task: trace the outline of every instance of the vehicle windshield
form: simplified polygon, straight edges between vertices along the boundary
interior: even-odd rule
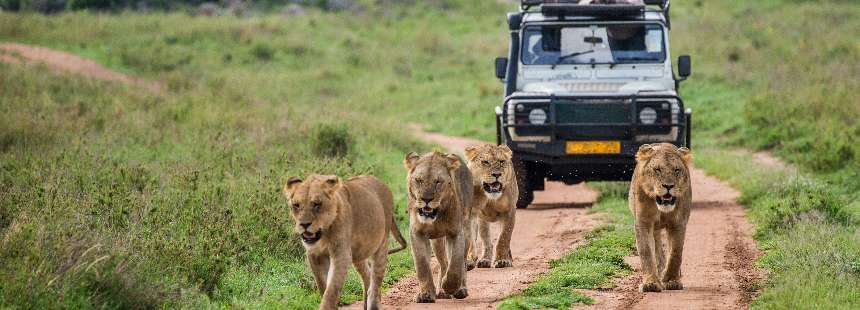
[[[529,26],[524,29],[522,52],[522,62],[526,65],[592,64],[640,63],[661,62],[665,61],[665,49],[663,29],[659,24],[640,24],[604,24],[582,25],[551,25]]]

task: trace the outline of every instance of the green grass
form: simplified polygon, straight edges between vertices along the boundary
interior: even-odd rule
[[[367,173],[379,176],[394,189],[400,226],[405,228],[402,157],[405,152],[429,149],[402,130],[407,122],[423,123],[431,130],[491,141],[494,135],[492,108],[500,103],[501,85],[492,75],[492,58],[507,53],[504,13],[515,6],[494,1],[428,0],[410,4],[368,8],[363,13],[310,11],[307,15],[260,14],[250,17],[193,17],[180,12],[147,14],[78,12],[49,15],[0,13],[0,40],[29,43],[73,52],[122,72],[164,82],[168,91],[159,96],[113,83],[92,81],[39,68],[0,65],[0,240],[0,305],[40,308],[211,307],[315,308],[319,298],[301,258],[302,252],[279,190],[287,176],[319,172],[348,176]],[[681,1],[673,6],[672,54],[690,53],[694,58],[694,75],[682,88],[686,101],[695,111],[694,151],[699,165],[741,188],[766,256],[761,262],[771,276],[754,308],[840,308],[857,302],[857,230],[860,154],[858,148],[860,101],[851,93],[858,88],[860,11],[852,1],[745,1]],[[572,254],[553,263],[559,271],[548,280],[568,285],[556,295],[535,288],[534,306],[586,301],[567,288],[606,285],[609,272],[624,274],[622,265]],[[756,166],[748,157],[719,149],[735,147],[770,149],[801,168],[799,178]],[[624,230],[618,228],[596,232],[588,243],[598,249],[618,249]],[[386,279],[389,283],[412,271],[408,252],[393,256]],[[606,198],[599,206],[614,219],[626,211],[615,198]],[[341,301],[356,301],[361,290],[353,273]]]
[[[594,303],[592,298],[574,289],[612,288],[614,284],[612,280],[616,277],[628,275],[633,269],[623,261],[624,257],[630,255],[635,248],[633,231],[631,226],[632,216],[627,209],[627,183],[598,183],[590,185],[601,191],[601,196],[592,210],[601,214],[606,223],[589,233],[586,239],[586,244],[559,258],[550,262],[550,270],[542,275],[522,292],[506,299],[497,307],[501,309],[566,309],[576,304],[590,305]]]

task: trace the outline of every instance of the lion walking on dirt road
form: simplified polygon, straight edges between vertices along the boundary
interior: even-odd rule
[[[643,292],[659,292],[664,289],[669,290],[683,290],[681,279],[681,265],[686,229],[692,203],[692,195],[690,173],[690,167],[692,156],[689,149],[666,143],[641,145],[636,155],[636,166],[631,183],[629,194],[629,207],[635,217],[635,233],[637,249],[644,274],[639,290]],[[663,229],[667,230],[669,254],[667,262],[663,250],[661,233]]]

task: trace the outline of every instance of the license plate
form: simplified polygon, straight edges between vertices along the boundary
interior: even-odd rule
[[[566,144],[566,154],[616,154],[620,153],[621,149],[620,141],[568,141]]]

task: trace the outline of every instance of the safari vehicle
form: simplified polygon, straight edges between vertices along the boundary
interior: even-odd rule
[[[680,56],[677,61],[678,75],[674,75],[669,46],[670,17],[668,0],[645,0],[643,5],[615,4],[580,4],[575,0],[522,0],[519,12],[508,13],[507,18],[510,34],[509,57],[496,59],[496,76],[505,83],[505,95],[503,105],[496,107],[497,142],[506,144],[513,150],[520,192],[517,208],[526,208],[533,199],[533,191],[543,190],[545,180],[575,184],[585,181],[618,181],[631,179],[635,164],[634,155],[641,144],[666,142],[681,146],[690,146],[691,111],[685,110],[682,98],[678,94],[679,84],[691,74],[690,56]]]

